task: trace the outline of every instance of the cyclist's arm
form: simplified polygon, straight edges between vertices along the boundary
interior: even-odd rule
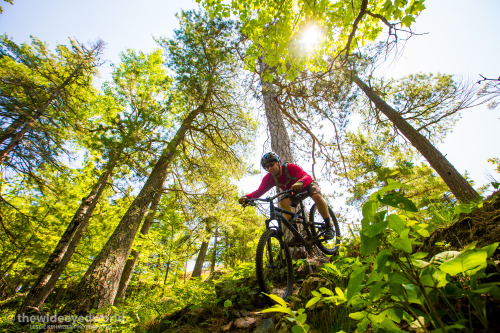
[[[290,176],[294,177],[298,177],[297,182],[299,181],[303,183],[303,187],[305,187],[309,185],[312,181],[312,177],[305,172],[300,166],[293,164],[288,164],[287,167],[289,171]]]
[[[247,198],[258,198],[260,197],[268,191],[274,186],[274,181],[270,175],[266,174],[263,178],[259,187],[257,190],[246,195]]]

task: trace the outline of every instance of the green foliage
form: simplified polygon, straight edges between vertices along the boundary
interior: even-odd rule
[[[13,0],[2,0],[12,5],[13,4]],[[1,5],[0,7],[0,14],[4,13],[3,12],[3,9]]]
[[[357,322],[357,333],[372,330],[376,332],[415,330],[427,332],[460,330],[470,332],[488,328],[486,305],[488,299],[500,297],[500,284],[491,278],[499,273],[490,273],[486,270],[491,263],[488,258],[492,256],[498,247],[499,242],[478,248],[474,242],[461,251],[447,251],[439,253],[430,258],[428,253],[414,251],[423,238],[429,236],[428,225],[417,221],[418,209],[409,199],[395,192],[408,186],[389,180],[388,185],[374,192],[363,206],[363,220],[359,246],[355,241],[347,246],[341,246],[338,256],[334,257],[331,263],[324,264],[322,274],[336,287],[332,288],[320,287],[311,293],[311,298],[297,310],[292,309],[289,303],[276,299],[277,304],[264,312],[280,312],[294,322],[299,315],[306,313],[309,326],[317,326],[317,314],[327,310],[332,305],[337,315],[344,309],[343,315]],[[334,331],[355,331],[349,320],[337,317],[336,321],[344,323]],[[456,212],[470,210],[466,207],[457,206]],[[322,326],[325,331],[333,326]],[[299,325],[307,325],[301,321]],[[360,251],[356,253],[357,245]]]
[[[0,273],[3,277],[3,298],[26,292],[28,287],[36,280],[41,269],[54,249],[66,227],[81,201],[82,194],[87,192],[89,183],[95,182],[94,164],[88,161],[81,169],[59,168],[47,168],[37,171],[37,175],[47,183],[40,184],[33,178],[16,177],[9,182],[1,182],[2,196],[0,211],[2,222],[2,231],[0,235],[0,253],[3,259],[0,265]],[[99,251],[126,208],[131,199],[126,195],[112,199],[115,194],[109,189],[104,191],[102,201],[98,204],[88,227],[82,238],[82,242],[76,249],[76,260],[71,260],[56,287],[60,290],[66,290],[68,286],[73,286],[83,274]],[[52,305],[50,299],[45,306],[50,309],[58,304]],[[20,289],[11,290],[13,286]]]
[[[307,68],[317,71],[326,69],[327,65],[324,55],[335,57],[346,52],[350,53],[357,45],[364,45],[375,40],[381,33],[384,22],[398,22],[402,25],[408,27],[415,21],[415,17],[425,8],[424,1],[418,0],[407,1],[375,0],[368,1],[366,8],[362,7],[363,1],[320,1],[312,3],[308,1],[287,1],[283,2],[255,0],[251,1],[235,0],[225,3],[220,0],[197,0],[202,3],[212,16],[228,17],[232,14],[242,22],[241,32],[253,43],[247,48],[245,64],[252,70],[256,67],[258,58],[263,56],[263,61],[272,68],[276,66],[278,75],[285,73],[292,80],[297,76],[299,72]],[[320,26],[324,37],[312,53],[306,52],[300,42],[302,32],[311,25]],[[263,79],[269,82],[273,80],[273,73],[267,73]],[[353,32],[353,25],[357,27]]]
[[[289,303],[285,302],[281,297],[271,294],[265,294],[278,304],[268,308],[261,311],[262,313],[271,312],[277,312],[287,314],[286,319],[293,323],[292,330],[293,333],[302,333],[309,332],[310,326],[305,323],[307,319],[307,315],[304,309],[300,309],[296,311],[291,309]]]
[[[409,204],[408,199],[401,196],[394,196],[393,189],[405,186],[391,181],[388,186],[374,193],[363,207],[363,228],[361,232],[361,251],[367,263],[373,264],[373,269],[367,270],[368,266],[363,266],[352,273],[349,282],[346,293],[347,302],[354,308],[360,310],[349,315],[358,321],[358,331],[365,331],[369,324],[375,330],[399,330],[398,325],[403,321],[412,327],[427,330],[428,326],[444,331],[455,328],[471,331],[475,329],[472,325],[474,317],[483,327],[487,328],[484,294],[498,295],[500,292],[499,283],[481,283],[480,279],[486,277],[487,258],[492,255],[499,243],[476,249],[474,243],[461,252],[442,252],[426,261],[427,253],[413,253],[413,246],[420,244],[420,239],[429,235],[426,224],[417,222],[414,218],[414,205]],[[454,307],[458,300],[468,303],[467,307]],[[404,214],[390,213],[395,208]],[[385,206],[389,206],[379,213],[379,208]]]
[[[113,331],[120,332],[134,332],[152,322],[157,318],[184,308],[188,306],[192,309],[196,309],[204,306],[208,306],[215,303],[215,291],[213,283],[201,282],[197,279],[188,280],[186,284],[180,282],[174,284],[170,283],[165,285],[145,278],[140,287],[134,285],[129,292],[131,296],[122,303],[116,307],[116,313],[124,315],[126,321],[113,327]],[[176,279],[181,280],[177,276]]]
[[[399,189],[397,193],[411,199],[420,210],[417,214],[419,219],[430,225],[430,231],[440,227],[449,226],[456,218],[456,214],[453,214],[453,208],[456,204],[456,200],[449,194],[449,189],[441,178],[435,174],[434,170],[424,163],[418,162],[416,154],[402,146],[394,144],[392,135],[385,131],[374,134],[369,132],[365,134],[359,131],[358,133],[347,133],[346,140],[349,159],[346,159],[345,170],[339,171],[339,183],[345,177],[349,178],[354,184],[347,189],[351,195],[347,201],[350,205],[361,206],[365,202],[375,187],[385,186],[393,180],[408,185]]]
[[[453,128],[455,124],[460,118],[459,111],[468,107],[474,96],[474,89],[452,75],[442,74],[426,74],[420,73],[397,79],[386,79],[372,80],[373,88],[379,96],[392,106],[407,122],[429,140],[434,143],[440,143]],[[378,127],[378,131],[396,131],[391,122],[386,118],[380,116],[380,111],[370,105],[370,101],[366,100],[360,106],[359,111],[364,117],[364,125],[368,128]]]
[[[102,40],[88,47],[70,39],[70,46],[58,45],[55,52],[51,51],[46,44],[33,37],[30,45],[26,43],[18,45],[4,34],[0,39],[0,106],[1,132],[0,139],[2,154],[8,153],[9,158],[5,163],[13,169],[28,174],[39,165],[46,163],[57,163],[58,154],[66,152],[66,141],[76,137],[91,115],[86,107],[87,101],[92,99],[96,91],[91,84],[99,62],[99,58],[103,45]]]
[[[233,267],[230,273],[229,278],[235,280],[242,278],[245,278],[250,277],[255,275],[255,266],[254,262],[250,261],[251,262],[247,262],[241,263]]]
[[[489,162],[494,165],[496,165],[496,172],[500,174],[500,158],[491,158],[487,160],[489,161],[487,162]]]

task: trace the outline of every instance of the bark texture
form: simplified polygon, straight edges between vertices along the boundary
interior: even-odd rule
[[[214,217],[209,217],[204,219],[206,231],[207,235],[203,241],[199,251],[195,265],[192,272],[191,277],[201,277],[203,266],[207,253],[210,239],[212,234],[213,226],[217,223]]]
[[[287,132],[282,113],[281,112],[276,95],[275,86],[269,82],[265,82],[262,78],[267,66],[260,60],[260,67],[261,79],[262,93],[269,134],[271,138],[271,149],[278,154],[283,162],[295,163],[295,159],[293,158],[290,140]]]
[[[85,314],[91,309],[98,309],[113,304],[118,288],[123,269],[139,226],[155,194],[161,190],[171,164],[176,154],[179,144],[183,141],[187,131],[198,114],[203,111],[208,99],[208,95],[204,103],[189,113],[182,123],[175,135],[168,144],[159,158],[145,184],[126,212],[115,230],[80,282],[75,294],[80,296],[68,303],[63,312],[68,313]]]
[[[82,202],[61,238],[41,272],[37,280],[29,292],[23,303],[17,313],[21,314],[29,307],[40,308],[54,288],[57,281],[63,272],[74,252],[77,246],[95,208],[110,178],[118,160],[120,154],[116,153],[111,157],[106,166],[98,181],[93,187],[90,194],[84,198]]]
[[[424,157],[434,169],[440,175],[457,199],[462,202],[471,202],[479,200],[480,196],[460,173],[454,167],[439,150],[405,120],[400,114],[377,95],[377,93],[366,84],[357,76],[353,74],[353,79],[356,84],[366,95],[375,106],[384,114]]]
[[[205,260],[208,249],[208,245],[209,245],[208,241],[203,241],[200,248],[195,265],[193,269],[191,277],[201,277],[202,272],[203,268],[203,264]]]
[[[114,303],[115,305],[125,298],[125,293],[131,278],[134,269],[141,251],[133,249],[130,254],[131,258],[127,259],[121,276],[119,285]],[[154,217],[159,205],[163,192],[157,192],[154,197],[150,207],[149,211],[141,228],[140,233],[144,236],[148,234],[149,230],[152,225],[154,221]]]

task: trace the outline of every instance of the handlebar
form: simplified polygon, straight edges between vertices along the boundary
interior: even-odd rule
[[[298,192],[294,192],[294,191],[290,189],[291,190],[286,190],[279,193],[271,197],[263,198],[247,198],[247,199],[242,205],[243,207],[250,206],[256,206],[256,201],[267,202],[271,202],[275,199],[280,196],[287,197],[291,197],[296,196],[307,193],[307,191]]]

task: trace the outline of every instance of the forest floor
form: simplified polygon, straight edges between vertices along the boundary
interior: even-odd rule
[[[485,246],[500,241],[500,189],[483,201],[482,206],[473,210],[469,213],[460,215],[457,222],[446,228],[435,230],[418,250],[423,252],[427,252],[432,256],[441,251],[442,249],[434,244],[439,242],[448,244],[450,250],[455,250],[460,251],[468,245],[477,241],[477,247]],[[494,260],[500,260],[500,252],[498,248],[493,257]]]
[[[145,328],[148,333],[159,332],[176,332],[180,333],[195,332],[251,332],[255,333],[274,332],[283,333],[291,331],[291,324],[285,319],[285,315],[277,313],[261,313],[261,310],[270,306],[269,300],[260,294],[254,277],[235,280],[225,280],[215,285],[218,303],[202,307],[191,305],[175,312],[160,317],[153,321]],[[500,240],[500,191],[498,191],[483,202],[483,205],[467,214],[461,214],[456,222],[449,227],[435,230],[424,242],[418,251],[428,252],[431,256],[443,250],[434,244],[439,242],[448,244],[447,250],[461,250],[476,241],[478,247],[489,245]],[[310,274],[303,273],[302,279],[299,277],[295,293],[299,297],[305,298],[315,288],[326,284],[316,272],[320,266],[313,263],[308,270]],[[490,321],[490,327],[496,332],[500,332],[500,323],[497,317],[500,312],[500,300],[492,300],[488,306],[488,316]],[[500,252],[498,248],[493,257],[498,271],[500,267]],[[224,305],[224,300],[231,300],[231,306]],[[323,330],[312,328],[310,332],[321,332]],[[355,328],[355,323],[351,323],[352,327]],[[318,320],[324,320],[319,315]]]

